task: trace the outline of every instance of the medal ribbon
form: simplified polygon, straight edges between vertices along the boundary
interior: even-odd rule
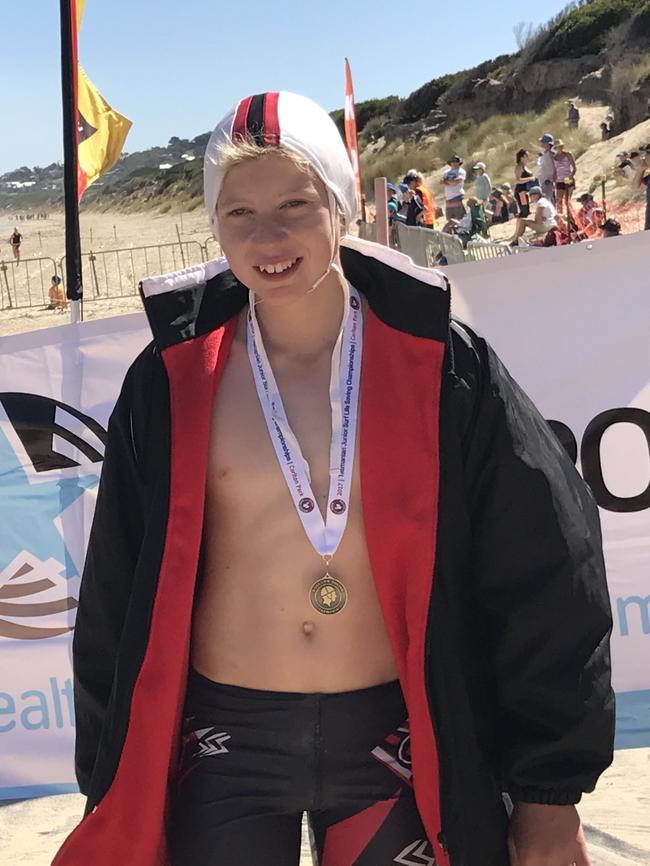
[[[360,296],[352,285],[344,281],[344,311],[340,330],[332,355],[329,393],[331,408],[330,481],[326,517],[322,516],[311,487],[309,467],[289,423],[278,387],[265,350],[255,311],[253,292],[249,292],[249,310],[247,340],[248,353],[258,396],[270,436],[282,471],[307,537],[320,556],[331,559],[341,542],[347,522],[355,449],[361,368],[363,323]]]

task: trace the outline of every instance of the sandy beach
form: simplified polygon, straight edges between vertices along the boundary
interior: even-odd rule
[[[613,766],[603,776],[596,792],[584,798],[580,810],[591,847],[593,866],[650,865],[650,749],[617,751]],[[47,866],[66,836],[78,821],[83,809],[83,798],[78,795],[63,795],[33,800],[0,803],[0,847],[3,864],[14,866]],[[201,247],[210,235],[203,211],[182,215],[137,215],[93,214],[81,216],[83,251],[99,253],[119,247],[130,261],[129,250],[165,245],[176,248],[175,256],[180,256],[177,225],[187,257],[185,264],[194,264],[201,260]],[[139,268],[135,259],[133,271],[122,277],[121,293],[114,290],[120,277],[116,258],[107,268],[107,280],[113,283],[111,289],[94,298],[89,287],[83,313],[85,320],[139,311],[142,305],[135,291],[135,282],[148,274],[164,272],[183,265],[170,254],[171,258],[146,262],[151,268]],[[63,215],[53,214],[46,220],[17,223],[24,236],[22,259],[47,259],[58,262],[64,252]],[[66,324],[70,316],[47,310],[40,306],[0,310],[0,336]],[[8,237],[14,225],[13,216],[0,215],[0,240]],[[12,251],[3,243],[0,247],[0,260],[8,262]],[[301,866],[311,863],[308,847],[304,844]],[[213,240],[207,247],[211,258],[218,252]],[[0,269],[0,286],[4,275]]]

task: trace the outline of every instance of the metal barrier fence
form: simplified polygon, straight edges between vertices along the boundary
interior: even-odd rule
[[[434,266],[437,254],[442,254],[450,265],[466,261],[466,257],[461,241],[456,237],[439,231],[397,223],[395,227],[398,248],[412,259],[417,264],[423,267],[429,267]]]
[[[212,235],[205,239],[203,246],[205,253],[205,260],[208,261],[222,257],[222,251],[220,246]]]
[[[512,247],[507,244],[500,244],[492,242],[480,241],[469,241],[467,245],[466,252],[467,256],[470,260],[479,261],[513,255],[526,250],[526,247]]]
[[[16,260],[0,260],[0,310],[15,309],[44,305],[49,302],[48,291],[54,276],[60,276],[61,268],[54,259],[48,257]]]
[[[84,289],[84,303],[94,300],[128,296],[137,293],[138,285],[142,279],[152,274],[163,274],[179,270],[206,261],[207,254],[203,245],[197,241],[185,241],[180,245],[176,243],[88,252],[82,255],[82,274]],[[60,261],[61,274],[65,274],[65,256]]]
[[[84,289],[84,302],[100,299],[118,298],[135,294],[140,280],[152,274],[162,274],[175,271],[207,261],[212,253],[219,255],[220,250],[213,238],[208,238],[205,243],[193,241],[87,252],[82,254],[82,274]],[[0,260],[0,309],[5,310],[43,306],[49,303],[49,290],[53,276],[65,278],[66,256],[57,261],[50,257],[15,260]]]

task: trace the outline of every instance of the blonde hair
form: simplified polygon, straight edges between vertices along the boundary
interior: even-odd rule
[[[221,143],[218,149],[221,168],[224,177],[231,168],[259,158],[271,153],[286,159],[298,168],[306,173],[313,173],[322,184],[322,181],[314,171],[309,161],[294,151],[282,145],[259,144],[252,136],[247,134],[246,138],[240,138],[236,141],[230,138]],[[335,204],[336,214],[336,219],[343,234],[347,231],[347,221],[344,213],[337,199],[332,195]]]
[[[309,171],[311,167],[308,160],[283,145],[276,145],[260,144],[250,135],[245,138],[241,138],[236,141],[229,138],[220,144],[218,149],[221,168],[224,176],[234,166],[257,159],[270,153],[280,156],[286,159],[303,171]]]

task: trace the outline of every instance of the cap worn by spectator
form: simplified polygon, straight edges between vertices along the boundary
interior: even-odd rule
[[[543,195],[541,187],[537,186],[534,186],[529,189],[529,196],[535,195],[539,195],[540,197]]]
[[[398,184],[399,192],[403,193],[407,192],[409,188],[407,183],[401,182],[403,183]]]
[[[593,200],[593,195],[589,193],[583,193],[583,194],[579,196],[578,200],[579,202],[584,204],[585,203]]]
[[[616,220],[612,218],[608,218],[601,226],[603,233],[607,236],[616,236],[620,235],[621,229],[620,223]]]
[[[485,171],[487,165],[483,162],[478,162],[473,166],[473,170],[481,170]]]
[[[458,155],[453,155],[447,160],[447,164],[450,165],[455,162],[459,164],[460,165],[462,165],[463,161]]]
[[[386,187],[387,185],[387,190],[394,192],[396,192],[396,188],[391,182],[387,182]]]
[[[550,134],[546,134],[542,135],[539,140],[540,143],[545,144],[553,145],[555,142],[554,136]]]

